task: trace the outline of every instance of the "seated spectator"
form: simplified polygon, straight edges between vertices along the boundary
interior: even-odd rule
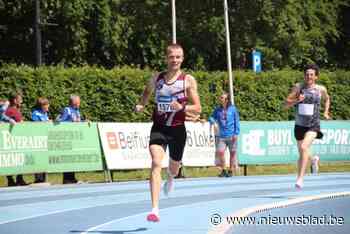
[[[9,123],[14,125],[16,122],[15,120],[7,116],[5,113],[9,105],[9,101],[5,99],[0,99],[0,122],[9,122]]]
[[[70,98],[69,102],[69,106],[64,108],[62,114],[58,117],[58,121],[63,122],[80,122],[83,120],[82,119],[79,108],[80,106],[80,97],[76,95],[71,95]],[[74,172],[66,172],[64,173],[63,174],[63,184],[77,183]]]
[[[63,111],[63,112],[59,117],[59,121],[62,122],[81,122],[82,120],[79,108],[80,108],[80,97],[76,95],[71,95],[70,98],[69,102],[69,106],[64,108]]]
[[[49,121],[48,110],[49,112],[49,102],[47,98],[41,97],[39,98],[38,98],[35,109],[33,111],[31,117],[32,115],[32,121]]]
[[[9,100],[10,104],[8,108],[6,109],[5,114],[8,117],[14,120],[18,123],[23,121],[23,119],[20,108],[21,108],[22,101],[22,97],[21,94],[17,93],[13,93],[15,94],[11,94]],[[8,184],[8,186],[16,186],[14,185],[20,186],[27,185],[23,178],[23,175],[17,175],[16,178],[16,183],[14,180],[12,176],[7,176]]]
[[[31,115],[32,122],[33,121],[49,121],[48,110],[49,112],[49,102],[47,98],[41,97],[37,100],[36,106]],[[41,183],[45,182],[46,178],[45,177],[45,173],[37,173],[33,176],[35,176],[35,179],[34,183]]]

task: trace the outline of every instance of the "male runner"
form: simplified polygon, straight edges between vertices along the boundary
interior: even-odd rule
[[[150,185],[152,204],[152,210],[147,217],[147,221],[157,222],[160,220],[159,211],[159,201],[161,182],[162,159],[164,158],[166,147],[169,146],[169,153],[170,157],[168,171],[168,177],[163,189],[166,195],[173,189],[173,179],[178,173],[186,141],[186,131],[184,123],[186,118],[186,112],[197,115],[201,112],[201,107],[198,93],[196,80],[190,75],[184,73],[181,69],[181,65],[184,60],[184,52],[182,47],[178,44],[170,44],[166,50],[166,54],[167,70],[156,75],[150,80],[145,88],[140,102],[135,108],[137,112],[143,111],[153,91],[155,91],[155,101],[156,105],[152,116],[153,122],[150,137],[149,148],[152,159]]]
[[[321,98],[324,102],[324,116],[326,120],[330,119],[329,113],[330,103],[330,99],[327,90],[324,86],[315,84],[319,76],[319,69],[317,65],[308,65],[304,71],[304,82],[296,84],[286,99],[285,105],[287,109],[295,105],[296,109],[294,134],[297,141],[297,145],[299,153],[298,168],[298,172],[295,187],[300,190],[303,186],[303,181],[308,161],[310,157],[310,148],[314,139],[321,139],[323,135],[320,130],[320,116]]]

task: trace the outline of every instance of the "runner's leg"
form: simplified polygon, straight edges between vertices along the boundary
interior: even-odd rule
[[[317,133],[313,131],[307,131],[305,135],[304,139],[297,142],[298,149],[299,151],[298,170],[296,185],[298,187],[302,187],[303,183],[303,179],[306,171],[307,165],[310,155],[310,148],[313,141],[316,137]]]
[[[150,221],[159,221],[159,200],[161,184],[161,179],[162,159],[164,158],[165,152],[162,146],[154,144],[149,146],[150,151],[152,159],[152,164],[150,180],[151,199],[152,201],[152,211],[150,215],[146,218]],[[158,220],[154,219],[156,218],[152,216],[152,214],[156,215],[158,218]]]
[[[170,158],[169,161],[169,166],[167,172],[167,180],[164,184],[163,190],[165,195],[168,196],[169,193],[173,190],[174,182],[174,177],[178,174],[181,163],[181,161],[176,161]]]

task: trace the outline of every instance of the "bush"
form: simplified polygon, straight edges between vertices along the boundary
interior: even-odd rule
[[[114,122],[128,122],[149,121],[153,106],[151,103],[143,114],[133,112],[134,106],[138,101],[145,85],[152,75],[153,71],[127,67],[108,70],[97,67],[84,67],[66,68],[62,66],[33,68],[28,66],[19,66],[7,64],[0,67],[0,97],[6,97],[11,92],[18,90],[23,92],[24,101],[22,111],[26,119],[30,121],[30,112],[39,96],[46,96],[50,101],[50,113],[52,118],[56,117],[64,106],[68,105],[69,94],[77,94],[81,96],[81,111],[84,116],[93,121]],[[290,120],[294,118],[293,110],[287,111],[283,110],[283,102],[293,84],[302,80],[303,75],[301,71],[287,70],[265,72],[258,74],[245,71],[234,71],[234,95],[235,103],[240,112],[241,120],[254,121],[267,121]],[[344,120],[350,118],[350,72],[344,71],[322,71],[319,82],[327,87],[331,98],[331,113],[334,119]],[[209,116],[216,104],[218,95],[224,90],[228,90],[228,80],[226,72],[187,71],[197,78],[203,111],[203,115]],[[215,90],[209,88],[216,86]]]

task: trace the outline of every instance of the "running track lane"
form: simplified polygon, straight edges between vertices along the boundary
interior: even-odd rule
[[[160,207],[161,223],[148,223],[145,219],[147,213],[151,208],[148,181],[123,183],[53,186],[42,188],[27,187],[5,188],[0,188],[0,234],[72,234],[91,233],[124,234],[151,234],[176,233],[203,234],[213,227],[210,221],[212,216],[216,214],[223,217],[243,208],[305,196],[336,192],[350,191],[350,173],[340,174],[323,174],[315,176],[306,176],[305,185],[303,191],[296,191],[293,186],[295,176],[257,176],[222,178],[184,179],[176,181],[174,192],[168,197],[161,196]]]

